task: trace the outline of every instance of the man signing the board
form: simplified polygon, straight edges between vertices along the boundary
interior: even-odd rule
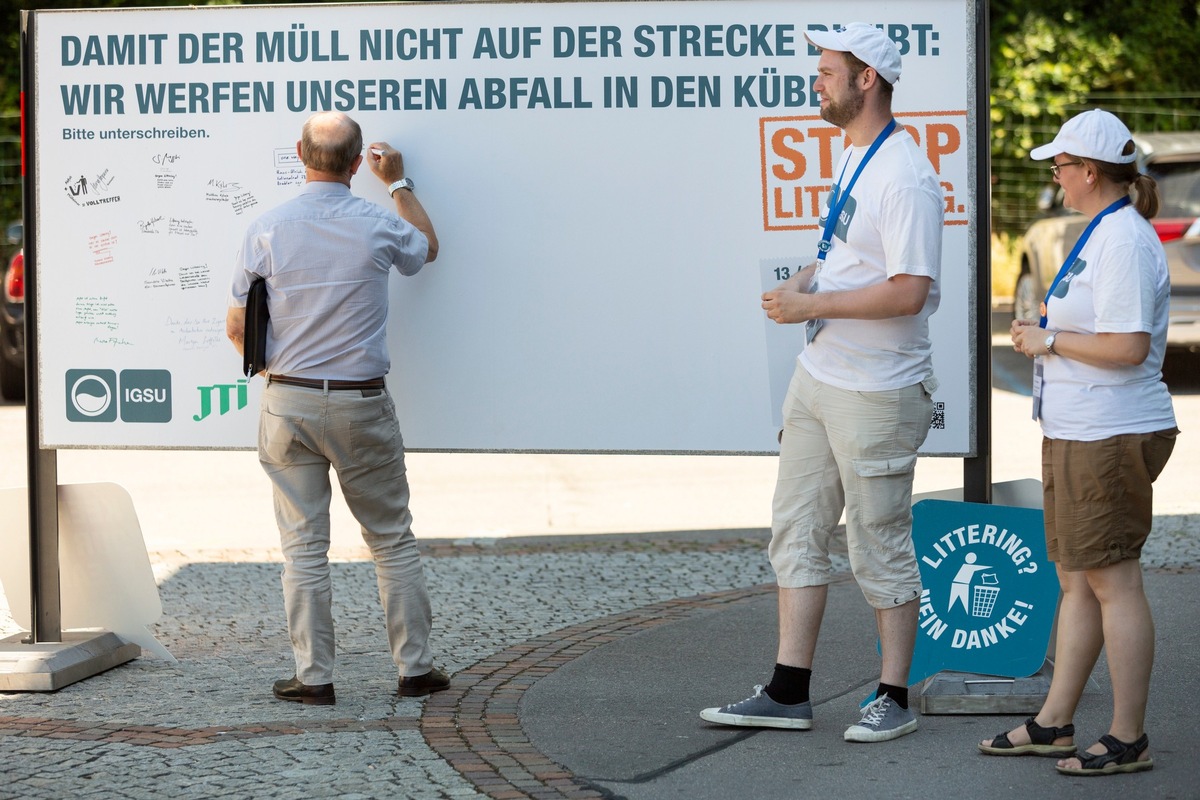
[[[431,222],[404,173],[403,155],[382,141],[364,149],[360,126],[344,113],[323,111],[308,118],[296,148],[306,172],[306,183],[298,196],[261,216],[247,230],[236,262],[227,317],[227,335],[242,352],[248,288],[257,276],[266,280],[270,313],[266,376],[259,421],[259,460],[271,480],[284,560],[282,579],[286,615],[296,668],[294,677],[274,682],[273,694],[281,700],[326,705],[335,703],[333,676],[335,653],[329,561],[330,466],[336,471],[343,494],[372,552],[392,656],[399,673],[398,694],[415,697],[448,688],[450,680],[434,663],[428,641],[432,616],[419,553],[412,531],[403,443],[384,378],[390,367],[386,338],[389,276],[392,268],[409,277],[437,256],[438,241]],[[370,170],[389,188],[394,212],[350,194],[350,183],[365,159]]]

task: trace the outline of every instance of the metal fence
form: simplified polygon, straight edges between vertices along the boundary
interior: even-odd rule
[[[20,217],[22,188],[20,122],[20,112],[0,112],[0,224],[5,224]]]
[[[1066,103],[1064,112],[1055,115],[1023,116],[999,108],[993,109],[992,184],[992,229],[998,233],[1021,234],[1038,215],[1036,203],[1039,192],[1051,182],[1047,164],[1028,159],[1028,149],[1050,141],[1067,118],[1090,108],[1101,107],[1119,116],[1132,131],[1141,133],[1200,130],[1200,94],[1106,94],[1094,94],[1084,102]]]

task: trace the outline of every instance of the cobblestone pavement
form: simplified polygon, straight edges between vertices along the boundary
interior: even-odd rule
[[[227,552],[205,561],[182,553],[152,554],[165,614],[153,632],[179,661],[178,665],[147,656],[53,693],[0,693],[0,798],[414,798],[601,797],[604,793],[581,782],[537,751],[521,731],[517,713],[521,695],[535,680],[597,646],[695,612],[773,591],[762,531],[724,539],[563,537],[550,542],[469,541],[425,543],[427,577],[435,611],[434,641],[439,664],[455,675],[452,689],[428,699],[397,698],[371,563],[353,558],[334,564],[335,615],[338,625],[337,706],[319,707],[277,702],[270,695],[271,682],[294,671],[283,618],[277,553]],[[1148,569],[1193,571],[1200,568],[1200,515],[1160,516],[1143,560]]]

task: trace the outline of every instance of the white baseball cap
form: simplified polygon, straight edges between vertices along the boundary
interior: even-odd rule
[[[901,60],[899,50],[890,38],[880,29],[867,23],[853,22],[841,29],[831,31],[825,30],[809,30],[805,32],[805,37],[811,45],[824,50],[830,50],[850,53],[875,70],[888,84],[893,84],[899,79],[901,72]]]
[[[1136,158],[1135,148],[1129,146],[1132,136],[1128,128],[1112,113],[1099,109],[1093,109],[1075,116],[1063,124],[1053,141],[1033,149],[1029,156],[1035,160],[1042,160],[1065,154],[1116,164],[1132,163]]]

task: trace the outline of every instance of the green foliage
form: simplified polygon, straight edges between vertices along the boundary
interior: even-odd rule
[[[1200,90],[1200,77],[1194,69],[1175,69],[1174,65],[1185,64],[1200,45],[1200,3],[1183,0],[1144,0],[1138,4],[1063,0],[1019,0],[992,3],[991,116],[994,128],[993,154],[1021,158],[1038,142],[1031,140],[1028,127],[1008,128],[1000,124],[1015,117],[1034,118],[1050,116],[1065,119],[1070,109],[1098,93],[1137,92],[1142,94],[1173,93]]]
[[[1050,140],[1064,120],[1087,108],[1101,106],[1115,112],[1136,132],[1200,128],[1200,72],[1192,67],[1193,54],[1200,49],[1200,3],[1195,0],[1141,0],[1136,3],[1111,0],[992,0],[990,5],[992,165],[994,183],[992,202],[993,226],[1000,231],[1021,232],[1036,215],[1036,195],[1049,181],[1043,167],[1028,160],[1029,150]]]

